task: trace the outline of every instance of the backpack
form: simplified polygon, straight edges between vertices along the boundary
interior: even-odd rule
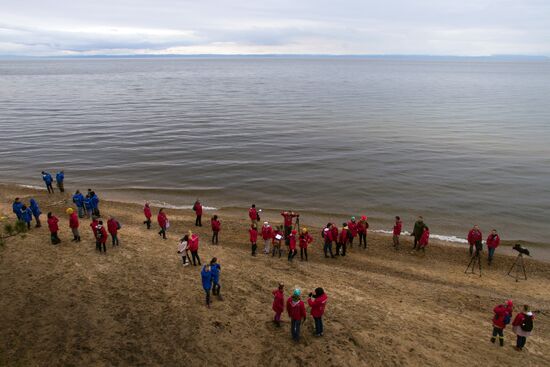
[[[103,236],[102,231],[98,228],[96,228],[97,239],[100,240],[104,237]]]
[[[527,332],[531,332],[533,329],[533,321],[531,316],[525,315],[525,317],[523,321],[520,326],[523,331]]]
[[[510,323],[511,321],[511,314],[509,313],[507,313],[504,318],[504,324],[506,325]]]
[[[120,222],[117,221],[116,224],[117,222],[117,230],[120,230],[122,228]]]

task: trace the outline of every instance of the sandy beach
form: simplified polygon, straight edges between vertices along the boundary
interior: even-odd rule
[[[44,214],[51,210],[60,220],[61,245],[51,246],[47,225],[16,238],[9,238],[0,253],[0,365],[7,366],[202,366],[206,365],[241,366],[550,366],[550,264],[526,258],[528,281],[517,282],[505,275],[515,258],[498,252],[492,266],[488,268],[483,254],[483,276],[463,274],[469,259],[467,248],[431,242],[425,255],[409,252],[412,246],[409,237],[402,237],[402,249],[397,252],[392,249],[390,236],[369,233],[369,249],[365,251],[354,246],[345,258],[327,259],[323,258],[319,227],[309,229],[316,241],[311,245],[309,263],[265,256],[251,257],[247,231],[247,209],[216,212],[223,220],[219,246],[210,244],[210,226],[206,225],[196,231],[200,236],[200,256],[204,263],[216,256],[222,266],[221,278],[223,302],[214,298],[211,309],[205,307],[198,266],[183,267],[176,251],[178,239],[189,229],[195,230],[193,212],[189,210],[166,210],[171,223],[166,241],[159,238],[156,225],[148,232],[143,224],[142,206],[135,204],[101,201],[102,216],[114,215],[121,222],[120,247],[113,249],[109,242],[106,255],[97,254],[88,219],[80,220],[82,243],[72,243],[65,209],[72,205],[69,193],[49,195],[44,191],[4,184],[0,189],[0,214],[13,218],[11,203],[16,196],[27,202],[30,197],[37,199]],[[288,317],[284,315],[282,328],[277,328],[272,324],[271,292],[280,280],[286,284],[286,297],[294,286],[302,287],[305,294],[317,287],[323,287],[329,298],[325,319],[325,335],[321,339],[313,336],[313,320],[308,317],[299,344],[291,342]],[[523,352],[514,351],[515,336],[509,326],[505,331],[505,347],[489,343],[493,307],[509,298],[515,301],[514,315],[524,303],[541,312],[536,315],[534,331]],[[266,219],[278,224],[283,217],[269,214]],[[208,224],[211,212],[206,212],[202,222]],[[309,225],[305,216],[301,225]]]

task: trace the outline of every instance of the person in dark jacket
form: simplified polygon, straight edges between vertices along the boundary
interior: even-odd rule
[[[291,334],[294,341],[298,342],[300,338],[300,327],[302,322],[305,322],[307,316],[304,303],[301,299],[301,293],[300,289],[295,289],[292,296],[288,298],[286,306],[288,314],[291,320]]]
[[[54,190],[52,185],[53,181],[52,175],[44,171],[42,171],[42,178],[46,185],[49,194],[50,193],[54,193]]]
[[[51,242],[54,246],[55,245],[59,244],[61,241],[58,236],[58,229],[59,231],[58,222],[59,222],[58,218],[54,216],[51,212],[47,212],[47,220],[48,226],[51,236]]]
[[[76,205],[78,213],[78,218],[83,218],[85,214],[84,199],[84,197],[82,193],[81,194],[79,190],[76,190],[76,191],[72,198],[73,203]]]
[[[327,301],[327,296],[324,292],[323,288],[315,288],[315,294],[309,292],[308,304],[311,308],[311,315],[314,319],[315,323],[315,335],[319,337],[319,336],[323,336],[323,326],[322,317],[324,314]]]
[[[33,217],[31,209],[26,206],[27,205],[22,205],[21,210],[21,220],[27,225],[27,229],[29,229],[31,228],[31,224],[32,218]]]
[[[221,289],[220,281],[221,265],[217,262],[217,258],[215,257],[211,259],[210,266],[212,274],[212,294],[218,297],[219,301],[223,299],[220,293]]]
[[[424,232],[424,227],[426,227],[422,216],[419,216],[417,220],[414,225],[413,232],[412,230],[411,236],[414,236],[414,244],[413,249],[415,249],[419,248],[418,244]]]
[[[30,208],[34,217],[36,222],[36,226],[34,227],[38,228],[41,227],[41,223],[40,219],[41,211],[38,204],[34,198],[31,198],[30,201]]]
[[[23,204],[20,200],[20,198],[15,198],[15,199],[12,205],[12,210],[13,212],[16,216],[18,220],[22,220],[22,210]]]
[[[56,182],[59,189],[63,194],[64,190],[64,171],[61,171],[56,174]]]
[[[206,295],[206,305],[209,309],[210,307],[210,293],[212,286],[212,273],[210,267],[208,264],[203,266],[201,273],[202,285]]]

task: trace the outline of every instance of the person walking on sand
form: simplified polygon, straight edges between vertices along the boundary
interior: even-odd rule
[[[335,258],[332,251],[332,242],[333,242],[331,229],[332,225],[331,223],[328,223],[324,230],[322,231],[321,236],[323,237],[324,241],[324,252],[325,258],[329,258],[328,253],[330,253],[330,258]]]
[[[421,249],[424,254],[425,250],[425,249],[428,245],[429,241],[429,237],[430,233],[429,232],[429,228],[426,226],[424,226],[423,231],[423,233],[418,243],[418,246],[417,251]]]
[[[191,252],[193,265],[196,266],[197,262],[200,267],[201,263],[200,258],[198,253],[199,247],[199,237],[196,233],[195,235],[190,229],[188,232],[188,243],[189,251]]]
[[[493,331],[492,336],[490,340],[493,343],[495,343],[497,335],[499,338],[499,343],[501,347],[504,345],[504,334],[503,332],[507,324],[511,323],[513,307],[513,303],[511,300],[507,300],[505,305],[501,304],[496,306],[493,310],[494,314],[492,321],[493,327]]]
[[[345,256],[346,254],[347,243],[348,243],[350,235],[349,234],[349,229],[347,225],[347,223],[343,223],[342,228],[338,237],[338,239],[336,249],[336,256]]]
[[[273,233],[273,229],[266,220],[263,224],[261,231],[262,238],[264,242],[264,254],[269,254],[270,252],[270,242],[272,241]]]
[[[302,228],[302,232],[299,238],[300,256],[301,261],[304,261],[304,257],[306,262],[307,260],[308,262],[308,255],[307,251],[308,247],[313,241],[313,237],[308,233],[308,230],[306,227]]]
[[[400,244],[399,242],[400,236],[402,229],[402,224],[401,220],[399,216],[395,216],[395,223],[393,227],[393,235],[392,240],[393,238],[393,245],[395,250],[399,250]]]
[[[56,174],[56,181],[58,188],[62,194],[64,191],[64,171],[62,170]]]
[[[515,349],[518,351],[522,351],[525,346],[527,338],[531,335],[533,328],[534,314],[530,310],[528,305],[524,305],[521,313],[517,314],[512,324],[513,326],[513,331],[517,337],[516,345]]]
[[[195,211],[196,217],[195,226],[202,227],[202,219],[203,209],[202,205],[199,200],[200,199],[197,199],[193,206],[193,210]]]
[[[27,205],[22,205],[21,210],[21,220],[27,225],[27,229],[30,230],[31,226],[32,218],[33,217],[31,209],[26,206]]]
[[[211,243],[214,244],[218,244],[219,242],[219,233],[221,229],[221,223],[217,215],[214,215],[211,219],[212,238]]]
[[[494,255],[496,249],[500,244],[500,238],[498,234],[497,233],[496,229],[493,229],[491,233],[488,237],[486,241],[488,250],[488,265],[491,265]]]
[[[67,208],[66,212],[69,216],[69,226],[71,230],[73,235],[73,239],[72,242],[79,242],[81,241],[79,231],[79,220],[77,215],[72,208]]]
[[[35,227],[38,228],[42,227],[41,226],[41,222],[40,219],[41,211],[37,202],[34,198],[31,198],[30,201],[30,208],[35,219],[36,223]]]
[[[315,336],[319,337],[323,335],[323,331],[324,331],[322,318],[325,312],[326,304],[328,299],[326,294],[323,289],[319,287],[315,289],[315,293],[309,293],[308,304],[311,308],[311,316],[313,317],[315,324]]]
[[[301,299],[301,293],[300,289],[296,288],[293,292],[292,296],[288,298],[286,306],[288,314],[291,320],[291,333],[292,339],[296,342],[298,342],[300,338],[300,327],[302,322],[305,322],[307,316],[304,303]]]
[[[20,200],[20,198],[16,197],[12,205],[12,210],[13,212],[16,216],[17,220],[22,220],[22,210],[23,204]]]
[[[42,172],[42,178],[46,185],[49,194],[50,193],[54,193],[53,184],[52,186],[53,180],[53,178],[50,173],[43,171]]]
[[[249,238],[251,245],[251,250],[252,256],[256,256],[257,244],[258,232],[255,224],[251,224],[251,226],[249,229]]]
[[[188,235],[186,235],[182,238],[181,238],[178,244],[178,248],[177,252],[179,256],[181,256],[183,264],[183,266],[187,266],[190,264],[191,260],[189,257],[188,252]]]
[[[58,236],[59,227],[58,226],[58,222],[59,222],[58,218],[53,215],[52,212],[48,212],[47,215],[47,220],[48,226],[51,236],[51,242],[54,246],[55,245],[59,244],[61,241]]]
[[[212,274],[212,295],[217,296],[219,300],[223,300],[223,298],[220,293],[221,289],[220,280],[221,266],[217,261],[217,257],[213,257],[210,262],[210,266]]]
[[[357,225],[357,230],[359,238],[359,246],[360,248],[362,244],[366,250],[367,246],[367,232],[369,225],[367,221],[367,217],[363,215]]]
[[[117,246],[119,246],[118,231],[121,227],[120,223],[112,216],[111,215],[108,221],[107,220],[107,225],[108,231],[111,236],[112,240],[112,247]]]
[[[258,214],[255,203],[254,205],[253,203],[249,209],[248,214],[251,221],[251,224],[257,225],[259,215]]]
[[[201,273],[202,285],[206,295],[206,305],[209,309],[210,307],[210,294],[212,286],[212,274],[209,263],[207,264],[202,267]]]
[[[289,236],[289,246],[288,261],[292,261],[294,257],[295,257],[297,252],[296,248],[297,242],[297,237],[296,239],[297,232],[296,230],[292,230],[290,235]]]
[[[147,202],[146,202],[143,209],[144,215],[146,219],[143,223],[144,224],[146,224],[148,231],[151,227],[151,222],[152,224],[151,217],[152,219],[152,214],[150,206],[151,205]]]
[[[272,256],[273,258],[277,252],[279,256],[280,259],[282,255],[282,240],[284,236],[283,233],[282,228],[281,226],[277,226],[275,231],[273,232],[272,243]]]
[[[99,220],[96,229],[97,236],[96,239],[96,247],[101,253],[102,249],[105,254],[106,252],[106,246],[107,236],[108,238],[107,232],[105,229],[101,220]]]
[[[83,218],[85,214],[84,201],[84,196],[79,192],[81,191],[77,190],[76,191],[72,198],[73,203],[76,205],[78,213],[78,218]]]
[[[479,226],[476,224],[469,232],[467,238],[469,246],[469,250],[470,256],[472,256],[474,247],[475,247],[477,253],[481,247],[482,241],[482,233],[480,230]]]
[[[349,247],[352,248],[354,240],[357,236],[358,235],[358,231],[356,219],[353,215],[350,220],[347,224],[349,237],[348,241],[349,243]]]
[[[157,216],[157,220],[160,228],[160,230],[158,233],[162,238],[166,240],[167,239],[166,235],[166,231],[169,225],[168,223],[169,223],[168,219],[165,213],[164,212],[164,208],[160,208]]]
[[[274,299],[272,305],[272,309],[275,313],[273,321],[276,326],[280,327],[281,320],[281,316],[284,310],[285,301],[284,298],[284,283],[280,282],[277,289],[273,290],[272,292]]]
[[[419,216],[416,221],[414,225],[413,232],[412,230],[411,236],[414,236],[414,243],[413,250],[419,248],[418,244],[422,236],[424,231],[424,227],[426,227],[422,216]]]

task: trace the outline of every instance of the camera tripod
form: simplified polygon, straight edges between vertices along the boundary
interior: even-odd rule
[[[464,273],[468,274],[466,273],[475,274],[476,263],[479,269],[479,274],[480,278],[482,274],[481,271],[481,260],[480,251],[476,250],[474,255],[472,256],[470,261]]]
[[[527,277],[522,253],[519,253],[515,261],[512,265],[512,266],[508,272],[507,275],[512,277],[515,278],[516,282],[518,282],[520,277],[520,271],[524,273],[523,274],[524,280],[527,280]],[[514,269],[515,269],[515,276],[511,274]]]

